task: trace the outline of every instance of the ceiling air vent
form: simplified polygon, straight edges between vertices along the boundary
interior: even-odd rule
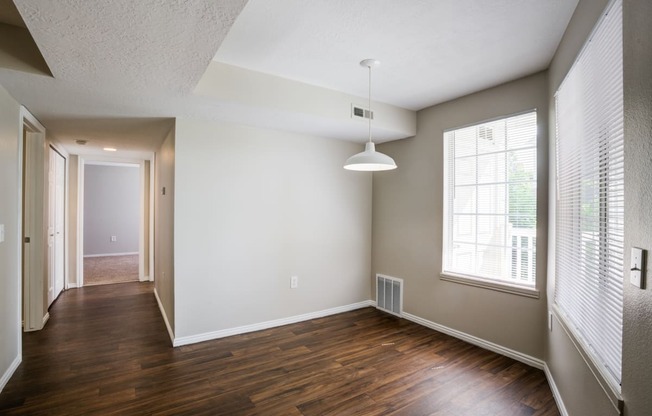
[[[372,120],[374,119],[373,112],[366,108],[356,106],[352,104],[351,109],[352,107],[351,117],[354,118],[367,119],[371,118]]]

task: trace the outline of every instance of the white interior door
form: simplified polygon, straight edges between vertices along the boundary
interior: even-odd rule
[[[64,242],[65,232],[65,174],[66,162],[63,156],[55,151],[55,225],[54,229],[55,233],[55,248],[54,255],[55,259],[54,278],[54,294],[55,300],[64,288],[64,277],[65,247]]]
[[[56,208],[55,193],[55,166],[56,162],[55,155],[56,152],[51,148],[49,148],[48,179],[48,226],[47,230],[48,260],[47,271],[48,269],[47,290],[47,303],[49,307],[56,298],[54,293],[55,247],[55,242],[54,233]]]
[[[65,160],[54,148],[49,148],[49,169],[48,173],[49,189],[48,256],[48,307],[56,299],[63,289],[64,285],[64,228],[65,186]]]

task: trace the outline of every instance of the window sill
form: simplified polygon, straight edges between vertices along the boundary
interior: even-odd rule
[[[561,327],[580,355],[589,369],[596,379],[616,409],[622,414],[622,410],[624,406],[623,398],[621,392],[621,386],[618,381],[614,378],[604,366],[594,359],[592,354],[588,353],[591,349],[581,338],[576,335],[573,329],[573,325],[569,323],[563,312],[559,308],[557,304],[552,304],[552,314],[559,323]]]
[[[506,282],[492,281],[468,276],[442,272],[440,275],[440,279],[446,281],[482,288],[518,295],[538,299],[540,296],[539,290],[530,287],[511,284]]]

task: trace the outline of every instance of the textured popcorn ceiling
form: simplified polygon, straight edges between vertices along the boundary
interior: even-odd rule
[[[154,0],[118,0],[104,1],[70,0],[45,1],[15,0],[16,6],[55,77],[36,76],[9,70],[0,70],[0,82],[16,99],[33,113],[58,140],[68,145],[78,138],[85,139],[89,137],[112,140],[119,149],[127,146],[153,150],[164,137],[159,133],[169,127],[171,122],[161,121],[158,125],[145,118],[173,117],[193,111],[186,100],[247,0],[196,0],[192,1]],[[124,128],[123,118],[129,119],[126,125],[134,128]]]
[[[400,0],[137,0],[90,1],[86,0],[15,0],[16,7],[50,68],[54,78],[0,68],[0,83],[44,124],[51,135],[74,152],[87,153],[95,146],[111,144],[120,149],[151,151],[157,147],[175,116],[225,120],[328,137],[365,140],[354,130],[348,132],[323,117],[315,124],[315,114],[285,113],[274,107],[265,108],[196,95],[192,92],[213,58],[228,64],[365,98],[367,73],[357,65],[362,58],[374,57],[383,63],[374,73],[374,99],[408,109],[418,109],[546,69],[578,0]],[[74,147],[74,139],[91,140],[83,149]]]

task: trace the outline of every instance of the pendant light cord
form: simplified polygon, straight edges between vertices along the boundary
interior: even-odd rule
[[[373,142],[372,141],[371,134],[371,126],[372,118],[373,114],[371,108],[371,65],[368,66],[369,72],[369,77],[368,75],[369,81],[368,106],[369,116],[368,131],[369,143]]]

